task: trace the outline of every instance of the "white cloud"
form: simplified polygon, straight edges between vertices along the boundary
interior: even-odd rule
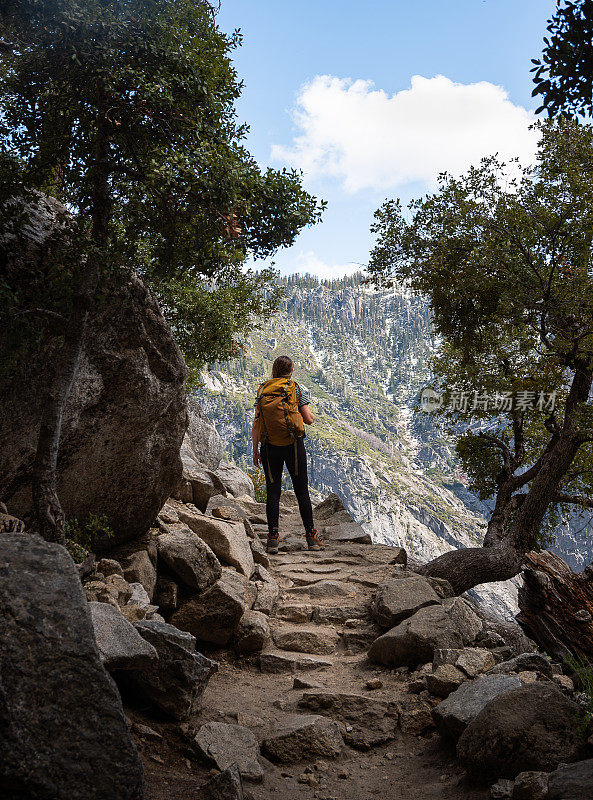
[[[344,264],[328,264],[321,259],[312,251],[300,252],[296,258],[296,272],[303,274],[309,273],[322,279],[337,279],[364,269],[360,264],[352,262]]]
[[[536,133],[527,129],[535,118],[532,112],[512,103],[503,88],[487,82],[460,85],[441,75],[431,78],[412,76],[410,88],[391,95],[374,87],[372,81],[343,79],[326,75],[316,77],[301,88],[293,115],[300,132],[289,146],[273,145],[271,158],[301,168],[309,178],[334,177],[342,182],[345,190],[352,193],[364,189],[388,189],[419,181],[433,185],[439,172],[445,171],[458,175],[486,155],[497,153],[504,159],[517,156],[526,164],[532,162],[536,144]]]

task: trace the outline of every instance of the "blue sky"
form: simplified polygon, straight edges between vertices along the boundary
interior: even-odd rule
[[[438,171],[460,172],[489,152],[520,156],[525,163],[531,159],[536,141],[528,129],[536,105],[531,98],[530,58],[539,57],[547,21],[556,8],[556,0],[378,0],[364,4],[347,0],[302,0],[298,3],[267,0],[223,0],[217,23],[226,32],[239,27],[244,37],[242,47],[235,52],[235,65],[245,87],[237,108],[239,117],[251,126],[247,145],[262,166],[293,166],[303,170],[306,189],[329,202],[322,223],[301,233],[292,249],[279,252],[274,261],[282,273],[312,271],[324,277],[341,275],[366,262],[373,241],[369,230],[374,210],[387,198],[401,197],[404,202],[431,189]]]

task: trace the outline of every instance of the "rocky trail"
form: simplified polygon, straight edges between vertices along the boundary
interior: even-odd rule
[[[430,714],[431,704],[409,691],[410,673],[406,667],[394,670],[369,663],[366,649],[382,632],[371,616],[371,604],[377,587],[395,571],[401,578],[403,551],[397,548],[328,540],[322,553],[297,549],[305,544],[297,509],[285,510],[281,519],[281,544],[290,551],[269,557],[268,570],[281,592],[269,617],[273,641],[259,654],[237,657],[229,650],[208,653],[220,663],[204,692],[200,714],[180,735],[179,726],[154,721],[132,711],[132,718],[156,730],[159,736],[142,736],[143,727],[133,726],[143,759],[147,786],[147,800],[177,800],[195,796],[196,786],[211,776],[209,767],[188,744],[201,727],[210,723],[251,731],[252,763],[244,768],[244,795],[256,799],[316,797],[320,800],[369,800],[383,794],[404,800],[483,800],[490,792],[468,785],[462,768],[436,731]],[[280,749],[267,751],[265,743],[282,731],[308,724],[313,714],[324,717],[321,730],[291,735]],[[226,766],[240,756],[233,746],[232,728],[216,732],[230,737],[222,746],[218,767]],[[265,538],[265,526],[255,521],[255,533]],[[337,724],[346,746],[331,736]],[[262,745],[263,754],[252,755]]]

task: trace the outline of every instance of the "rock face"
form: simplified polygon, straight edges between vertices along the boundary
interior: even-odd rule
[[[0,731],[0,775],[1,795],[6,800],[29,798],[56,800],[66,797],[72,800],[143,800],[142,767],[126,723],[119,695],[101,663],[94,637],[88,605],[74,564],[65,549],[30,535],[8,533],[0,535]]]
[[[471,776],[482,781],[491,781],[501,777],[514,778],[518,773],[526,771],[542,771],[557,767],[562,762],[570,762],[578,758],[583,746],[582,738],[577,729],[583,714],[578,705],[570,700],[551,684],[541,682],[519,688],[500,695],[487,704],[468,725],[458,741],[457,754],[461,762]]]
[[[146,668],[134,672],[131,677],[133,685],[160,708],[175,719],[182,720],[187,719],[199,709],[203,692],[211,676],[218,668],[218,663],[205,657],[195,649],[196,642],[194,637],[188,633],[177,630],[174,626],[155,620],[143,620],[136,623],[136,629],[144,639],[156,649],[158,656],[158,661]]]
[[[89,513],[106,516],[116,537],[110,544],[136,537],[147,530],[181,475],[179,451],[187,423],[185,392],[186,365],[154,298],[136,276],[127,285],[111,295],[90,318],[81,363],[67,404],[61,434],[57,489],[67,518],[76,517],[81,523]],[[47,400],[43,387],[50,387],[59,345],[51,342],[42,353],[33,353],[27,356],[27,370],[20,371],[18,379],[0,387],[0,496],[7,504],[10,512],[26,519],[31,507],[30,479],[41,415]],[[9,246],[0,238],[0,261],[7,257],[9,275],[22,274],[25,281],[37,271],[47,241],[53,236],[66,209],[51,198],[40,198],[38,205],[31,208],[33,220]]]

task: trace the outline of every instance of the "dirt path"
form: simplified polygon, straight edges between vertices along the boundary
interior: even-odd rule
[[[191,726],[159,722],[144,716],[141,709],[129,710],[129,717],[156,730],[162,739],[150,738],[134,732],[146,766],[147,800],[190,800],[199,797],[198,788],[210,777],[210,770],[201,763],[187,742],[193,730],[208,721],[236,723],[249,727],[260,741],[296,713],[315,713],[297,706],[306,689],[293,687],[295,677],[316,684],[320,690],[351,693],[386,702],[401,703],[400,729],[394,728],[394,738],[363,752],[347,746],[339,760],[314,759],[290,765],[275,765],[262,757],[265,775],[262,783],[244,782],[245,796],[254,800],[295,800],[314,797],[318,800],[372,800],[383,795],[394,800],[486,800],[490,792],[467,786],[463,773],[430,724],[429,704],[408,690],[408,672],[376,667],[365,660],[368,643],[379,634],[368,612],[374,588],[400,566],[392,565],[393,547],[356,544],[329,544],[324,552],[295,551],[271,556],[269,569],[282,588],[271,623],[276,641],[292,642],[313,654],[268,648],[279,664],[284,661],[323,660],[327,666],[273,674],[260,671],[260,656],[238,659],[226,650],[211,653],[220,663],[219,672],[213,676],[204,694],[203,711]],[[281,540],[301,535],[302,528],[296,512],[281,519]],[[380,688],[366,688],[369,680],[381,681]]]

